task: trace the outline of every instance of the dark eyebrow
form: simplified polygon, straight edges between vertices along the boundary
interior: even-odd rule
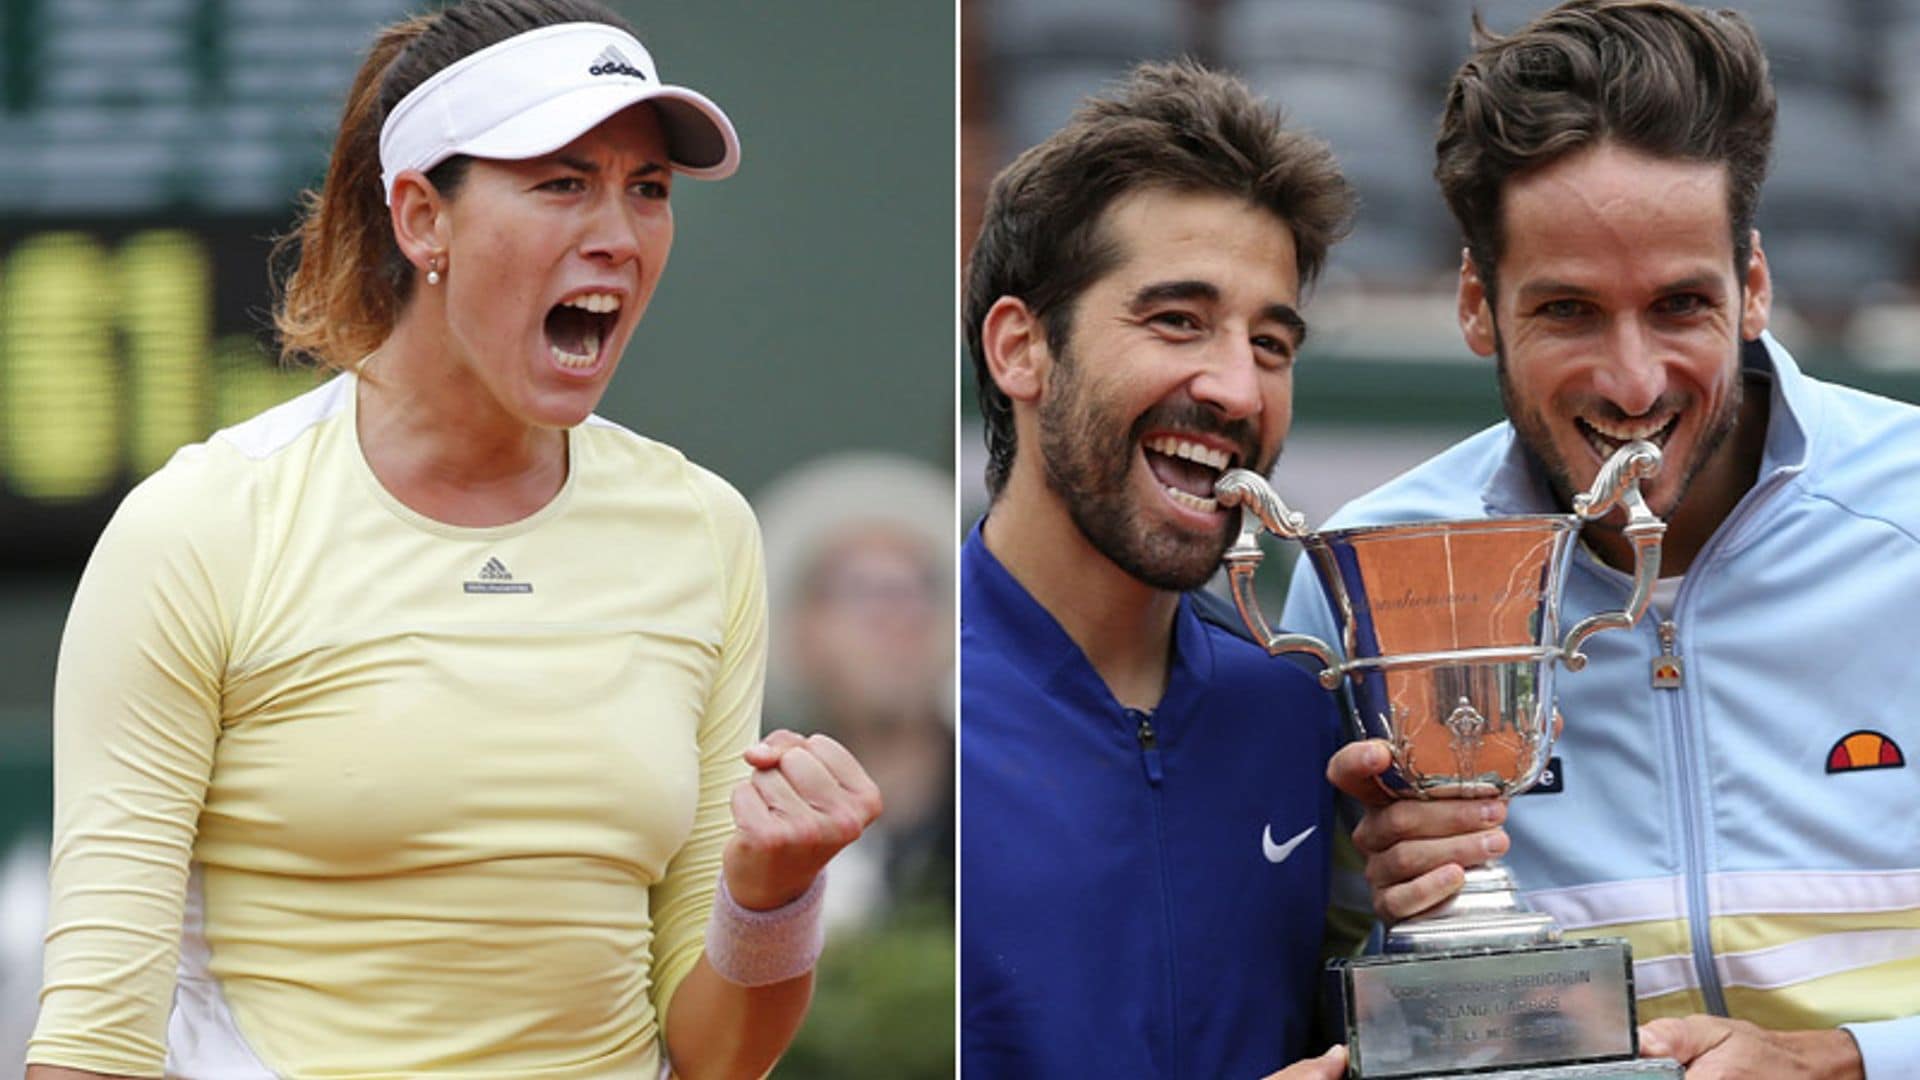
[[[1198,280],[1177,280],[1173,281],[1151,283],[1138,290],[1134,295],[1128,309],[1137,314],[1162,302],[1200,300],[1210,302],[1219,302],[1220,290],[1209,282]]]
[[[1717,275],[1704,273],[1689,276],[1664,284],[1658,291],[1662,293],[1671,293],[1687,291],[1720,292],[1721,282]]]
[[[1155,305],[1169,301],[1193,301],[1218,302],[1221,297],[1220,290],[1212,283],[1202,280],[1176,280],[1148,284],[1137,291],[1128,305],[1130,312],[1141,314]],[[1293,333],[1295,348],[1304,343],[1308,330],[1306,322],[1293,306],[1282,303],[1273,303],[1264,308],[1261,314],[1265,320],[1280,323]]]
[[[1595,295],[1592,290],[1566,282],[1546,280],[1523,284],[1516,292],[1516,303],[1526,303],[1537,297],[1552,296],[1571,299],[1591,299]]]
[[[1516,303],[1524,305],[1544,296],[1571,299],[1588,300],[1597,297],[1596,291],[1571,283],[1552,280],[1525,283],[1516,293]],[[1664,294],[1687,291],[1721,292],[1721,284],[1718,276],[1712,273],[1697,273],[1661,284],[1655,291]]]
[[[590,175],[597,174],[600,170],[599,165],[593,161],[564,154],[554,154],[551,159],[564,167]],[[666,172],[668,167],[660,162],[650,161],[632,171],[631,177],[644,177]]]

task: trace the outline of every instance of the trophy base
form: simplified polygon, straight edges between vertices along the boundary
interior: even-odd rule
[[[1684,1077],[1684,1067],[1672,1059],[1639,1059],[1631,1061],[1606,1062],[1518,1069],[1472,1074],[1463,1080],[1635,1080],[1639,1078],[1658,1077],[1679,1080]]]
[[[1335,963],[1342,993],[1352,1079],[1373,1080],[1437,1076],[1538,1077],[1675,1076],[1671,1065],[1639,1061],[1629,949],[1623,939],[1601,939],[1555,944],[1365,957]]]

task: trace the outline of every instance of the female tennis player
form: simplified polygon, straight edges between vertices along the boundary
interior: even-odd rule
[[[29,1053],[31,1080],[108,1075],[206,1077],[479,1075],[550,1078],[761,1075],[789,1043],[810,995],[824,864],[879,814],[879,793],[849,753],[825,737],[758,733],[766,628],[759,533],[742,497],[673,450],[592,415],[664,268],[675,232],[670,190],[685,177],[724,178],[740,156],[730,121],[702,94],[662,82],[648,52],[619,19],[589,0],[474,0],[385,30],[354,81],[323,189],[311,201],[278,318],[287,348],[342,371],[323,386],[181,452],[126,499],[91,557],[62,642],[56,692],[56,833],[42,1013]]]

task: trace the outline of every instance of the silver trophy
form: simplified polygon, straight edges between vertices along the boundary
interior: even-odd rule
[[[1391,796],[1411,798],[1510,797],[1534,787],[1547,767],[1556,731],[1554,679],[1560,665],[1577,672],[1586,664],[1580,647],[1593,633],[1632,626],[1647,609],[1657,579],[1664,525],[1646,506],[1638,484],[1658,471],[1661,453],[1649,442],[1634,441],[1617,450],[1570,514],[1413,523],[1313,533],[1254,472],[1230,470],[1215,485],[1220,504],[1242,508],[1242,532],[1225,556],[1233,595],[1242,619],[1271,654],[1306,653],[1320,660],[1320,683],[1331,691],[1346,685],[1359,737],[1386,740],[1394,765],[1380,780]],[[1488,1078],[1682,1076],[1675,1061],[1639,1061],[1630,951],[1622,938],[1566,942],[1552,918],[1525,905],[1509,872],[1496,861],[1468,870],[1465,885],[1449,902],[1389,929],[1382,955],[1339,962],[1352,1076],[1367,1079],[1474,1073]],[[1593,615],[1561,634],[1560,597],[1578,529],[1623,505],[1636,560],[1632,593],[1624,609]],[[1301,543],[1333,610],[1341,638],[1339,654],[1317,638],[1275,632],[1260,611],[1254,587],[1261,530]]]

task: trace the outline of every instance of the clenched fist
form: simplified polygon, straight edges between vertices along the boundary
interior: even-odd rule
[[[744,753],[755,772],[735,789],[730,800],[736,828],[723,853],[723,870],[729,893],[743,908],[768,911],[802,895],[835,854],[857,838],[880,815],[883,803],[879,790],[853,755],[832,738],[821,734],[803,736],[788,730],[775,730]]]

